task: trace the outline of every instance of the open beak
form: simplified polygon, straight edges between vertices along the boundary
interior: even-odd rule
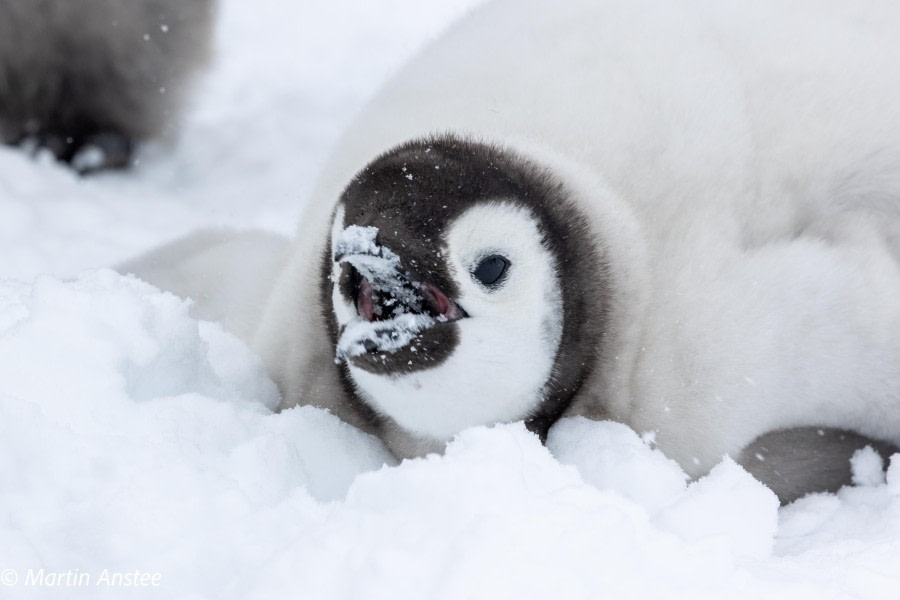
[[[394,352],[423,331],[439,324],[455,321],[466,316],[465,311],[435,284],[420,280],[402,268],[399,256],[376,241],[377,229],[349,226],[336,246],[333,259],[337,264],[345,263],[350,266],[351,292],[359,318],[346,325],[341,334],[338,351],[338,360],[363,352]]]

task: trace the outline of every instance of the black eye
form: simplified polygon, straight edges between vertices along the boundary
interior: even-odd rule
[[[503,277],[511,263],[505,258],[498,255],[492,255],[482,260],[475,269],[472,274],[478,281],[487,286],[491,286],[499,282]]]

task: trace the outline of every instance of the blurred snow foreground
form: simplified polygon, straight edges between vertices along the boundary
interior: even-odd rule
[[[185,302],[139,281],[94,267],[108,265],[198,225],[233,224],[289,231],[312,175],[350,114],[392,66],[474,0],[436,4],[394,0],[379,9],[345,0],[314,9],[278,0],[244,3],[225,1],[219,34],[219,61],[202,89],[175,148],[147,148],[136,171],[81,180],[50,161],[0,147],[0,492],[0,597],[91,598],[538,598],[659,597],[722,598],[897,598],[900,586],[900,458],[882,475],[875,455],[863,453],[854,458],[857,486],[836,493],[810,496],[780,510],[772,493],[726,458],[706,477],[691,484],[677,465],[624,425],[564,419],[551,430],[546,448],[519,423],[465,431],[444,454],[396,464],[379,441],[310,406],[274,414],[277,392],[254,354],[215,324],[192,320]],[[318,59],[303,62],[284,47]]]

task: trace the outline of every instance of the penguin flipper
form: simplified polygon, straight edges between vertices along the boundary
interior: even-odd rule
[[[900,452],[900,448],[847,430],[812,427],[801,427],[774,431],[762,435],[741,451],[735,461],[774,492],[782,504],[787,504],[807,494],[817,492],[835,492],[842,487],[852,483],[851,459],[855,452],[868,446],[874,449],[886,463],[893,453]]]
[[[229,331],[250,344],[269,295],[288,256],[289,240],[281,235],[259,230],[206,229],[192,233],[119,265],[114,268],[122,274],[132,274],[153,285],[181,297],[193,300],[191,313],[195,318],[219,322]]]

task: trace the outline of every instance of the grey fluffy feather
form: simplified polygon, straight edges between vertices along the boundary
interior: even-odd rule
[[[5,143],[16,143],[31,136],[63,160],[72,160],[81,148],[93,142],[106,151],[130,153],[132,141],[170,134],[175,126],[178,106],[182,103],[191,74],[208,59],[214,0],[78,0],[0,0],[0,136]]]
[[[762,435],[741,451],[736,460],[751,474],[775,492],[782,504],[787,504],[809,493],[818,492],[837,492],[841,487],[852,483],[851,459],[855,452],[868,446],[875,450],[887,464],[892,454],[897,453],[900,449],[891,444],[866,437],[850,431],[825,428],[803,427],[775,431]]]

